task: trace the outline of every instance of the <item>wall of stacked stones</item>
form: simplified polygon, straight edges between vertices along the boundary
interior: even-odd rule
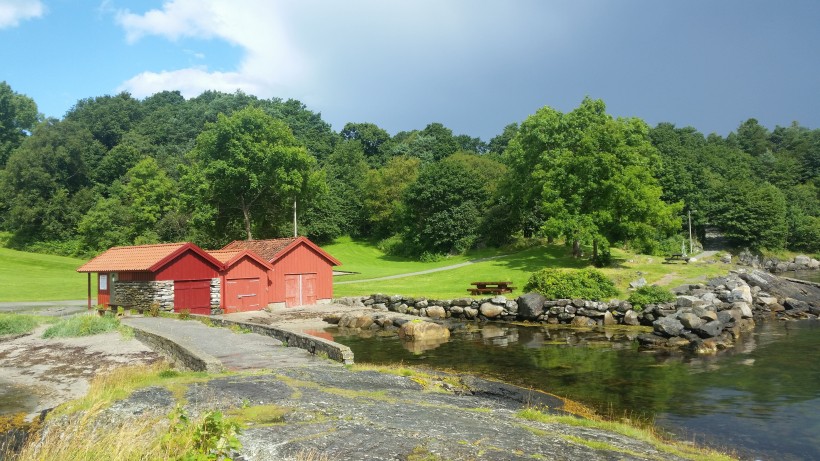
[[[388,311],[425,317],[435,320],[452,319],[472,321],[528,321],[550,324],[566,324],[576,326],[617,325],[615,324],[652,326],[652,332],[639,335],[638,340],[648,347],[690,347],[703,352],[729,347],[739,334],[754,327],[754,317],[817,318],[820,313],[820,302],[808,302],[785,295],[781,296],[772,295],[757,285],[750,285],[746,279],[756,281],[762,276],[758,271],[750,274],[734,273],[698,284],[684,285],[673,290],[677,296],[674,302],[635,307],[625,300],[597,301],[578,299],[548,300],[536,293],[529,293],[513,299],[502,296],[481,299],[463,298],[445,300],[378,294],[362,297],[336,299],[339,304],[367,306],[377,311]],[[805,290],[801,288],[792,288],[797,293]],[[820,300],[820,295],[809,298]]]
[[[161,310],[168,311],[173,311],[174,293],[174,281],[117,281],[112,284],[111,301],[114,304],[126,305],[136,309],[142,309],[146,310],[150,308],[151,304],[155,302],[159,303]]]
[[[134,309],[148,310],[153,303],[158,303],[161,311],[172,312],[174,307],[174,280],[164,280],[162,281],[115,281],[111,287],[111,303],[128,306]],[[210,280],[210,306],[212,315],[222,314],[222,310],[220,306],[221,300],[221,286],[219,277]]]

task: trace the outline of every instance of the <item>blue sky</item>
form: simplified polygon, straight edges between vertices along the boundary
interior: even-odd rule
[[[232,92],[238,89],[260,97],[297,98],[319,113],[338,131],[347,121],[375,123],[393,133],[440,122],[457,132],[489,140],[509,123],[521,121],[545,104],[566,112],[575,108],[586,95],[604,100],[613,116],[638,116],[652,125],[664,121],[725,135],[751,116],[770,128],[796,121],[809,128],[820,128],[820,3],[816,1],[695,0],[683,1],[631,0],[588,1],[506,0],[290,0],[178,0],[154,1],[92,0],[0,0],[0,75],[15,91],[32,97],[46,116],[62,117],[79,99],[127,91],[139,99],[162,90],[180,90],[188,98],[210,89]]]

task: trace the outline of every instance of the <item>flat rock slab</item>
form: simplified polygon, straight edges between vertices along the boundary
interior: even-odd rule
[[[254,333],[246,333],[236,332],[226,328],[210,327],[196,320],[181,320],[158,317],[131,317],[123,320],[123,324],[161,336],[191,351],[206,354],[220,361],[225,369],[232,371],[259,369],[275,369],[298,366],[331,366],[332,362],[316,357],[302,349],[286,347],[282,342],[274,338]]]
[[[307,453],[319,454],[323,459],[344,460],[408,459],[410,455],[444,459],[511,460],[540,459],[571,460],[680,459],[658,451],[649,444],[605,431],[556,423],[541,423],[522,419],[515,415],[521,409],[536,405],[546,410],[560,408],[561,401],[546,394],[472,377],[463,377],[462,386],[453,391],[427,391],[414,378],[369,371],[353,371],[341,366],[285,368],[268,374],[220,376],[205,382],[191,384],[185,394],[186,408],[193,415],[213,408],[226,412],[237,408],[260,405],[274,405],[288,410],[280,423],[246,428],[240,436],[242,448],[237,458],[249,461],[276,459],[305,459]],[[133,395],[116,406],[118,416],[123,418],[132,404],[136,416],[150,403],[155,411],[171,412],[175,404],[168,400],[168,391],[161,388],[150,388]],[[603,443],[612,449],[594,448],[578,441]]]

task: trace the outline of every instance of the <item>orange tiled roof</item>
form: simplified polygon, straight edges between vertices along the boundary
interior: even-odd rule
[[[228,263],[238,255],[244,251],[236,248],[235,250],[206,250],[206,252],[224,264]]]
[[[236,240],[223,247],[222,250],[240,250],[245,249],[250,250],[261,256],[267,261],[273,260],[278,254],[292,243],[299,238],[285,238],[262,240]]]
[[[169,243],[165,244],[114,247],[104,252],[76,270],[80,272],[106,272],[129,271],[146,271],[167,257],[178,251],[189,243]]]

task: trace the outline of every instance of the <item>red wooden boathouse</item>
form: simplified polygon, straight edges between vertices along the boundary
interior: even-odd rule
[[[225,246],[222,250],[249,250],[259,255],[271,264],[272,270],[270,277],[271,283],[268,300],[269,304],[289,307],[330,302],[333,296],[332,278],[333,274],[333,266],[342,265],[339,261],[305,237],[295,237],[265,240],[237,240]]]
[[[218,307],[219,299],[211,295],[219,292],[220,271],[224,268],[220,261],[192,243],[171,243],[164,244],[118,247],[110,248],[76,270],[82,273],[88,273],[88,301],[91,306],[91,273],[98,273],[98,290],[97,303],[101,305],[122,305],[146,309],[155,301],[162,307],[179,311],[186,309],[192,313],[211,314],[211,307]]]
[[[272,282],[270,278],[273,268],[270,264],[261,257],[248,250],[213,250],[206,252],[224,264],[220,275],[221,297],[220,305],[225,313],[242,312],[262,309],[267,306]]]

